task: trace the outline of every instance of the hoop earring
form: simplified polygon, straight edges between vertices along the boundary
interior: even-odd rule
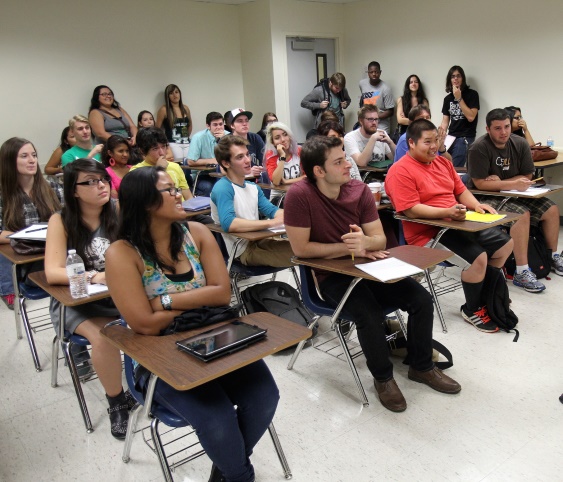
[[[116,162],[111,156],[109,160],[109,164],[111,167],[115,166]]]

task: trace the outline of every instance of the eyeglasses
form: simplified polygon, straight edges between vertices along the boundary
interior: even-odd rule
[[[110,177],[106,176],[105,177],[94,179],[90,179],[86,181],[76,183],[77,186],[98,186],[100,182],[101,183],[104,184],[108,184],[112,183]]]
[[[461,80],[462,76],[461,74],[453,74],[452,76],[451,74],[451,79],[455,79],[460,78]]]
[[[373,118],[369,117],[371,118],[366,118],[363,120],[370,122],[378,122],[379,120],[379,118]]]
[[[521,116],[516,116],[512,117],[515,118],[513,119],[518,121],[520,120],[524,117],[520,115]]]
[[[106,92],[98,94],[103,97],[113,97],[114,95],[114,94],[110,92],[108,93],[109,92]]]
[[[181,188],[175,187],[169,187],[171,188],[167,188],[158,190],[158,192],[168,192],[170,195],[171,196],[175,197],[176,196],[182,192]]]

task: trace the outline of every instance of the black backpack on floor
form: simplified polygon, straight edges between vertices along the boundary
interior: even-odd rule
[[[487,266],[487,268],[482,290],[482,303],[487,306],[487,310],[490,318],[501,330],[508,332],[515,331],[514,343],[519,339],[519,332],[515,327],[518,322],[518,318],[510,307],[509,290],[504,276],[501,269]]]
[[[538,279],[547,277],[551,270],[551,261],[544,236],[541,228],[534,226],[530,226],[530,233],[528,247],[528,265]],[[513,254],[511,254],[505,263],[506,272],[512,277],[516,269],[516,262]]]
[[[261,312],[268,312],[306,327],[315,316],[303,303],[300,298],[298,291],[287,283],[276,281],[270,281],[250,286],[240,293],[246,309],[248,313]],[[316,329],[313,332],[315,335]]]

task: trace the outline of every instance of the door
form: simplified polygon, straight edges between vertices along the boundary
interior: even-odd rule
[[[288,88],[290,108],[290,127],[299,143],[304,142],[308,131],[314,127],[314,118],[311,111],[300,106],[302,100],[314,87],[318,81],[317,72],[319,68],[322,76],[323,66],[328,77],[335,73],[335,40],[327,38],[304,38],[286,37],[286,44],[288,67]]]

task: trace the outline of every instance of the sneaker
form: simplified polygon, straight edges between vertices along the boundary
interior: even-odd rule
[[[469,312],[465,304],[461,306],[460,311],[465,321],[471,324],[478,330],[487,333],[493,333],[499,331],[498,327],[491,319],[488,314],[486,306],[483,306],[473,313]]]
[[[554,254],[551,260],[551,265],[552,269],[557,275],[562,276],[563,276],[563,259],[560,254]]]
[[[14,294],[7,294],[9,295],[5,295],[1,296],[2,300],[10,310],[14,310],[14,306],[15,296]]]
[[[513,276],[513,283],[515,286],[524,288],[527,292],[538,293],[544,291],[546,288],[542,283],[538,281],[534,273],[530,270],[525,270],[519,274],[515,272]]]

